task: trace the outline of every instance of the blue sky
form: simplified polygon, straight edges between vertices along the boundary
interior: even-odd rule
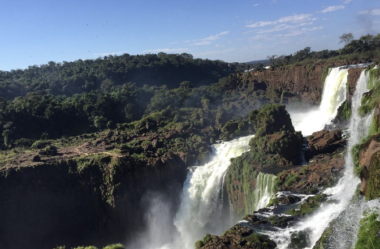
[[[1,0],[0,5],[0,70],[23,69],[31,65],[40,65],[52,61],[58,62],[82,59],[93,59],[110,54],[140,54],[164,52],[171,53],[191,53],[196,58],[218,59],[228,62],[244,62],[266,58],[269,55],[279,55],[293,53],[308,46],[314,51],[340,48],[339,37],[342,33],[353,32],[355,39],[367,33],[374,34],[380,33],[380,0],[239,0],[235,1],[219,0],[140,0],[136,1],[79,0],[54,1],[48,0]]]

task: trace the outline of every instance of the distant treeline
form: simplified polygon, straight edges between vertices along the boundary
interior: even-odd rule
[[[124,54],[120,56],[114,56],[110,55],[94,60],[77,60],[73,62],[69,62],[57,63],[52,61],[47,64],[31,66],[24,70],[19,69],[8,71],[0,71],[0,97],[10,100],[18,96],[24,96],[29,92],[43,91],[55,95],[63,95],[70,96],[77,93],[88,92],[99,89],[109,89],[114,86],[121,85],[128,82],[133,82],[140,87],[144,85],[155,86],[165,85],[169,88],[177,88],[182,81],[191,81],[194,86],[206,85],[217,82],[221,78],[227,76],[231,73],[236,72],[239,65],[238,63],[230,64],[219,60],[211,61],[213,60],[194,59],[192,55],[187,53],[177,54],[167,54],[162,52],[157,54],[135,55]]]
[[[340,59],[344,59],[349,61],[358,60],[365,60],[378,59],[380,52],[380,33],[375,36],[369,34],[364,36],[363,36],[356,40],[355,39],[345,40],[344,42],[346,43],[344,47],[338,50],[333,50],[311,51],[311,47],[307,47],[294,53],[294,54],[278,56],[276,55],[268,56],[271,65],[276,67],[300,63],[302,62],[305,63],[317,62],[319,60],[324,60],[332,58]]]
[[[25,96],[21,96],[11,100],[0,99],[0,133],[4,139],[0,146],[4,149],[15,146],[28,147],[36,140],[48,138],[52,139],[97,131],[107,128],[115,128],[121,125],[143,119],[152,114],[168,110],[173,113],[182,110],[192,113],[194,117],[199,116],[201,112],[209,117],[214,117],[212,123],[215,123],[220,130],[224,123],[233,118],[245,117],[254,107],[259,108],[263,102],[269,102],[264,95],[256,93],[252,82],[248,85],[240,80],[240,74],[236,73],[220,79],[218,83],[198,87],[194,87],[189,81],[182,82],[179,87],[171,89],[165,86],[146,86],[140,87],[133,83],[127,83],[105,89],[94,90],[73,95],[69,97],[63,96],[55,96],[42,91],[30,92]]]

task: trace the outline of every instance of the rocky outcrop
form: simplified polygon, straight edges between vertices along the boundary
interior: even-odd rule
[[[301,158],[303,137],[300,132],[295,132],[288,113],[283,105],[270,104],[264,106],[258,111],[253,111],[250,115],[250,120],[253,124],[256,131],[255,137],[250,140],[249,144],[251,148],[250,152],[244,154],[237,158],[231,159],[231,164],[227,171],[225,178],[225,187],[229,200],[236,215],[241,217],[249,211],[246,196],[251,194],[256,189],[256,178],[259,172],[269,167],[283,168],[286,166],[293,166],[301,163]]]
[[[283,105],[269,104],[264,106],[258,111],[253,111],[250,115],[250,120],[254,125],[256,132],[255,137],[251,139],[249,144],[251,148],[250,152],[251,160],[259,164],[266,164],[293,165],[301,162],[301,154],[303,138],[301,133],[295,131],[288,113]]]
[[[307,155],[310,157],[323,153],[330,153],[336,150],[336,149],[344,147],[346,143],[342,136],[342,132],[339,130],[327,131],[329,130],[323,130],[321,131],[315,132],[310,136],[307,138],[308,142],[309,150],[310,148],[311,155]]]
[[[341,175],[342,171],[344,167],[344,158],[342,154],[337,151],[335,153],[327,154],[323,154],[316,156],[311,160],[307,166],[302,166],[283,171],[277,178],[277,183],[276,183],[278,190],[285,191],[290,191],[295,193],[312,194],[318,193],[320,189],[326,186],[331,186],[338,180]]]
[[[265,235],[260,235],[255,233],[251,228],[238,225],[236,225],[228,230],[221,236],[210,235],[206,235],[201,241],[196,242],[195,247],[197,249],[237,249],[241,248],[248,249],[272,249],[276,248],[276,243],[272,241]]]

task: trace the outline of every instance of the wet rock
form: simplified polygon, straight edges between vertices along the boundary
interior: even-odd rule
[[[346,143],[344,139],[342,138],[342,134],[340,130],[329,131],[327,130],[321,130],[323,131],[314,132],[310,138],[308,138],[308,145],[312,154],[313,155],[317,155],[323,153],[331,153],[337,149],[338,148],[343,147]]]
[[[203,239],[195,243],[195,248],[200,249],[236,249],[240,248],[249,249],[260,249],[258,248],[272,249],[276,248],[276,243],[270,240],[268,236],[255,233],[251,228],[239,225],[235,225],[235,226],[225,232],[222,236],[206,235]]]
[[[280,203],[286,205],[293,204],[298,202],[301,201],[301,198],[297,196],[293,195],[286,195],[286,196],[280,199]]]
[[[283,171],[278,177],[277,180],[278,189],[282,191],[291,191],[294,193],[310,194],[314,194],[318,192],[320,188],[330,186],[336,182],[339,178],[344,167],[344,160],[343,155],[337,152],[334,154],[329,154],[319,155],[314,158],[307,166],[302,166]]]
[[[291,243],[290,243],[288,248],[295,249],[303,249],[309,247],[311,242],[310,243],[310,239],[309,235],[311,231],[309,230],[305,230],[303,231],[297,231],[292,233],[294,234],[291,234]]]

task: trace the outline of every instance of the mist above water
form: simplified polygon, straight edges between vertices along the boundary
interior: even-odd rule
[[[313,132],[321,130],[325,127],[326,124],[330,124],[332,120],[336,117],[338,108],[346,99],[346,85],[347,81],[348,69],[346,68],[336,67],[338,68],[332,68],[326,78],[324,85],[321,102],[319,107],[312,108],[305,111],[289,111],[292,121],[296,131],[302,131],[302,134],[305,136],[311,135]]]

